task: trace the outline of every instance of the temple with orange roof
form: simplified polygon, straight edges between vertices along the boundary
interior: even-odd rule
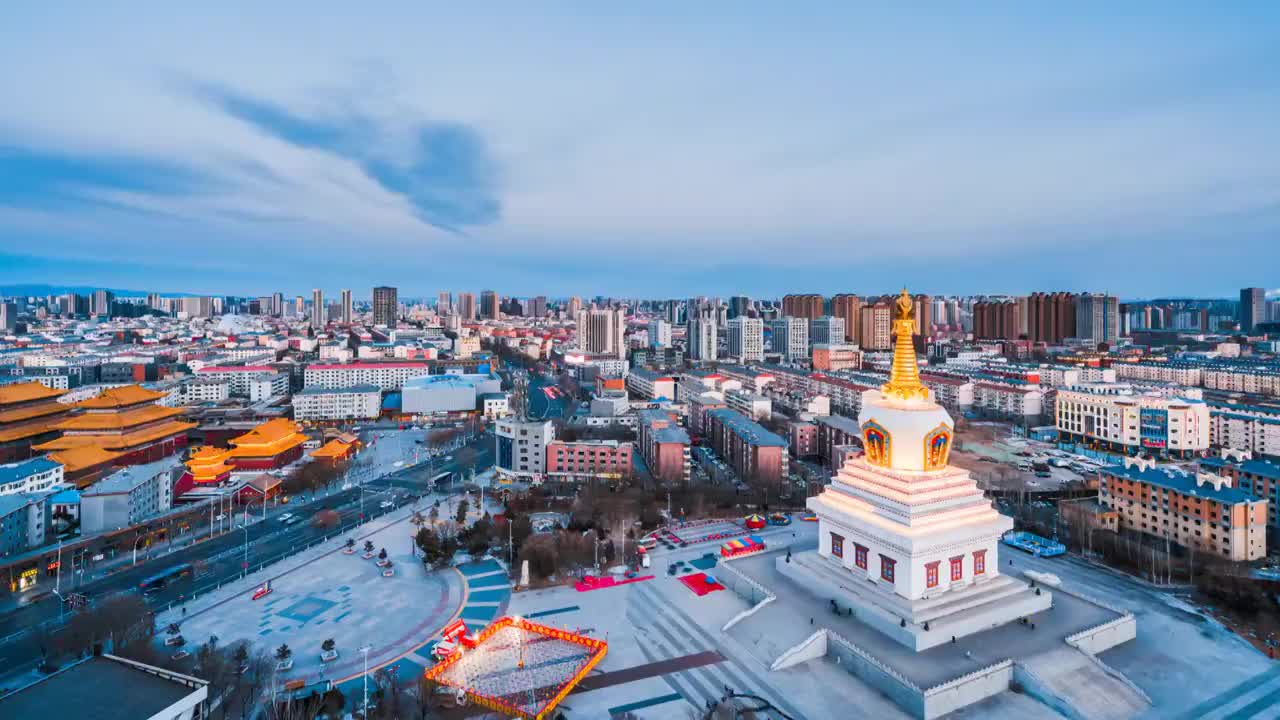
[[[0,463],[27,459],[33,455],[32,446],[57,438],[58,431],[54,426],[70,414],[71,406],[57,401],[66,392],[49,388],[38,382],[33,381],[0,385]]]
[[[132,465],[156,461],[174,453],[186,445],[188,432],[196,424],[179,419],[183,409],[166,407],[156,404],[165,394],[133,385],[106,389],[99,396],[74,404],[76,413],[52,426],[63,433],[61,437],[34,446],[35,451],[56,452],[91,447],[119,454],[115,461],[115,465]]]
[[[116,461],[123,453],[109,451],[95,446],[84,446],[48,453],[47,458],[64,466],[64,481],[75,485],[79,490],[91,485],[112,472]]]
[[[188,468],[187,472],[192,482],[199,485],[216,484],[223,482],[229,478],[233,468],[231,461],[233,450],[204,445],[193,449],[185,463]]]
[[[330,440],[323,446],[312,451],[310,455],[313,459],[320,460],[324,460],[332,463],[336,463],[348,459],[353,454],[356,448],[356,443],[352,442],[345,442],[341,439],[335,438]]]
[[[308,440],[297,424],[285,418],[275,418],[259,425],[249,432],[230,440],[231,446],[229,461],[235,470],[261,470],[279,468],[298,460],[302,454],[303,444]]]

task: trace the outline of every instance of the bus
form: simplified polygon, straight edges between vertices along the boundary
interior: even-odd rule
[[[144,579],[139,586],[143,593],[153,593],[164,589],[168,583],[191,575],[193,571],[191,564],[185,563],[170,568],[162,572]]]
[[[446,483],[451,484],[454,472],[447,471],[438,474],[432,477],[429,482],[429,486],[433,488],[439,488]]]

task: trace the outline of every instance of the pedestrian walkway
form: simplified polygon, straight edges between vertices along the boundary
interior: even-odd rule
[[[1202,719],[1207,720],[1259,720],[1280,718],[1280,666],[1276,666],[1245,680],[1233,687],[1201,703],[1181,716],[1180,720]]]

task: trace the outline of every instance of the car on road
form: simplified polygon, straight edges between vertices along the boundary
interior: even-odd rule
[[[447,462],[454,460],[452,455],[448,455],[443,459]]]
[[[301,521],[300,517],[292,516],[283,522],[285,525],[290,526],[295,524]]]
[[[285,513],[278,517],[281,522],[287,522],[295,516],[291,513]]]
[[[383,509],[392,508],[396,505],[394,502],[388,500],[386,501],[382,501],[378,506]]]

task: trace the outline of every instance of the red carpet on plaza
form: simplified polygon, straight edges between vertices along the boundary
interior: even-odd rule
[[[575,589],[580,592],[584,592],[628,584],[652,579],[656,576],[650,575],[631,578],[616,579],[610,576],[601,577],[587,576],[582,580],[574,584]]]
[[[708,576],[704,573],[698,573],[683,576],[678,579],[682,583],[697,595],[702,596],[715,591],[723,590],[726,588],[717,582],[707,582]]]

